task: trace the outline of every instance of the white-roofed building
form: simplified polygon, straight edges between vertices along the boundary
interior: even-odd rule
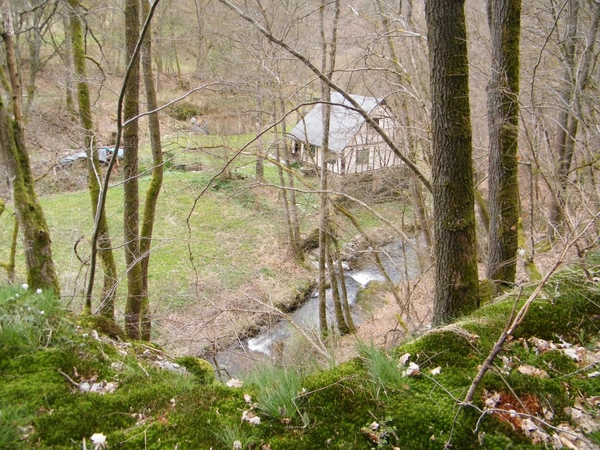
[[[331,116],[329,138],[329,150],[326,158],[328,170],[339,175],[345,175],[378,170],[384,168],[403,165],[402,161],[398,158],[375,130],[355,108],[339,92],[331,93]],[[288,134],[294,141],[292,147],[292,157],[295,161],[320,167],[322,155],[323,131],[322,102],[311,109]],[[394,141],[400,125],[393,117],[383,100],[371,97],[352,95],[352,97]]]

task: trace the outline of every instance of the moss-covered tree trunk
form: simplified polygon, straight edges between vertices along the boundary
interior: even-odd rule
[[[476,308],[478,304],[478,279],[472,160],[472,134],[470,118],[466,22],[464,10],[464,0],[425,0],[425,7],[428,36],[432,101],[432,184],[434,206],[435,256],[435,290],[433,323],[437,325],[447,322]]]
[[[105,209],[98,210],[98,204],[101,182],[101,172],[96,145],[86,68],[84,43],[81,20],[79,16],[80,8],[80,0],[69,0],[69,5],[71,9],[70,20],[70,28],[71,46],[75,73],[77,77],[77,95],[80,121],[85,133],[84,145],[88,158],[87,162],[88,172],[88,183],[94,220],[98,222],[98,255],[101,262],[104,275],[104,279],[100,305],[98,309],[99,313],[110,318],[114,318],[114,301],[116,293],[117,277],[117,272]],[[88,313],[92,312],[91,290],[87,292],[86,307]],[[95,277],[95,271],[90,271],[90,277]]]
[[[125,4],[126,46],[126,62],[132,64],[129,78],[126,87],[123,109],[123,119],[126,124],[123,130],[124,154],[123,166],[124,186],[124,242],[125,258],[127,269],[127,296],[125,310],[125,328],[129,337],[133,339],[141,339],[141,315],[144,295],[140,248],[139,223],[139,193],[138,178],[139,174],[138,163],[139,131],[138,121],[134,119],[139,113],[139,85],[140,81],[139,58],[135,51],[140,33],[139,19],[140,15],[140,7],[139,0],[126,0]]]
[[[142,261],[143,295],[141,310],[141,339],[149,342],[151,335],[151,319],[148,296],[148,277],[151,243],[156,214],[156,207],[163,180],[163,160],[158,112],[148,115],[150,137],[153,159],[152,177],[146,193],[146,198],[141,233],[140,250]],[[152,66],[152,34],[150,25],[148,25],[142,48],[142,64],[147,106],[148,110],[156,110],[158,105]],[[142,1],[142,17],[147,17],[150,10],[149,2]]]
[[[56,295],[60,295],[59,283],[52,257],[50,232],[34,188],[34,180],[25,141],[21,100],[22,96],[14,45],[14,32],[11,20],[10,4],[0,0],[0,12],[2,16],[2,24],[0,35],[4,42],[6,62],[11,86],[12,110],[12,118],[7,109],[1,95],[0,98],[0,155],[8,181],[17,217],[23,233],[28,285],[32,289],[52,290]]]
[[[351,312],[350,305],[348,301],[348,297],[345,279],[345,272],[343,267],[342,258],[339,246],[337,239],[333,239],[337,264],[337,268],[339,276],[340,282],[339,284],[340,288],[340,294],[343,313],[345,317],[345,321],[347,325],[349,333],[355,333],[356,329]]]
[[[517,152],[518,148],[519,114],[519,55],[521,0],[488,0],[488,19],[491,37],[492,52],[491,73],[488,89],[489,155],[489,176],[488,174],[490,223],[489,230],[489,249],[487,277],[498,282],[511,284],[515,281],[518,244],[518,225],[520,214]]]
[[[18,238],[19,227],[19,223],[16,215],[15,214],[13,229],[10,246],[8,261],[6,262],[0,262],[0,267],[6,270],[8,280],[10,284],[14,284],[15,280],[15,269],[16,253]],[[0,198],[0,217],[5,209],[5,202]]]

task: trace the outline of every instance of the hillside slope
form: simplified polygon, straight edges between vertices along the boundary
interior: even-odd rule
[[[266,449],[365,448],[439,449],[446,448],[600,448],[600,286],[579,269],[566,269],[554,276],[534,301],[524,322],[505,346],[476,392],[472,405],[458,407],[479,368],[503,329],[517,299],[520,305],[533,290],[530,286],[485,306],[459,323],[425,333],[388,352],[366,343],[357,343],[360,357],[330,369],[304,373],[289,367],[263,367],[243,380],[215,381],[210,365],[191,357],[174,360],[154,345],[117,340],[118,331],[93,318],[75,317],[61,310],[50,296],[17,288],[3,288],[0,297],[0,448],[78,449],[103,447],[98,443],[106,438],[107,448],[156,449],[262,448]],[[97,330],[110,331],[111,338]]]

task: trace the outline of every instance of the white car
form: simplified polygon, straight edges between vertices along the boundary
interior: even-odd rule
[[[87,159],[87,153],[84,151],[79,151],[70,155],[60,158],[58,162],[59,166],[65,166],[74,163],[74,162]],[[106,147],[100,147],[97,151],[99,161],[104,164],[108,164],[112,155],[114,154],[115,150],[114,148]],[[121,147],[117,153],[118,159],[123,159],[124,151]]]

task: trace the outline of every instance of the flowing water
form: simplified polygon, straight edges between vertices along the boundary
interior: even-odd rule
[[[241,342],[222,351],[216,356],[216,363],[219,368],[226,369],[228,374],[232,376],[248,371],[258,363],[280,359],[284,356],[285,351],[301,334],[288,320],[282,319],[269,327],[264,327],[261,333],[245,342]],[[345,284],[354,322],[357,325],[369,318],[369,312],[356,303],[359,290],[364,288],[372,281],[386,282],[386,278],[374,262],[371,252],[366,252],[364,256],[359,258],[360,265],[359,269],[345,271]],[[420,270],[418,258],[411,244],[406,244],[399,240],[384,246],[379,252],[382,265],[394,284],[419,276]],[[317,292],[313,292],[311,296],[295,311],[289,314],[290,319],[307,334],[314,336],[318,335],[319,324],[318,313],[319,301]],[[335,318],[331,297],[331,290],[327,289],[327,307],[328,323],[335,323]]]

